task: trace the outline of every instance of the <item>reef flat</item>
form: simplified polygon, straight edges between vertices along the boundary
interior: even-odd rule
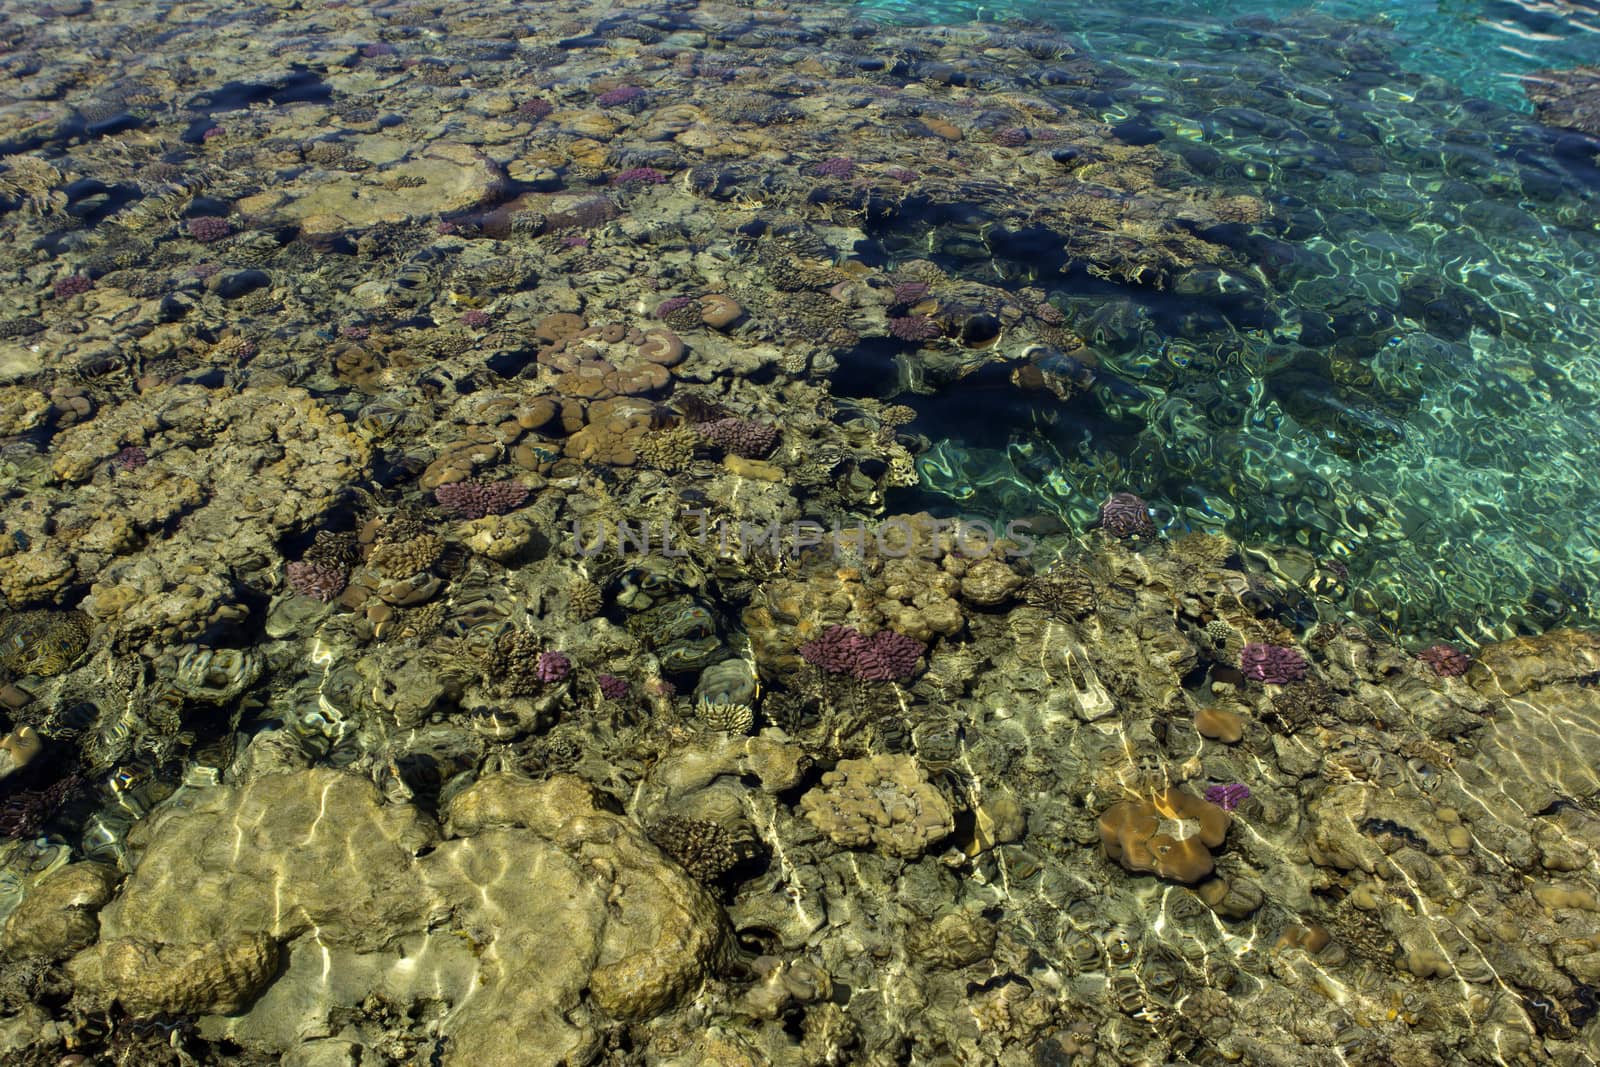
[[[1592,253],[1596,167],[1587,70],[1528,77],[1531,116],[1398,69],[1373,29],[1313,15],[1218,30],[1283,61],[1283,83],[1191,79],[1210,105],[1185,140],[1182,98],[1043,24],[895,27],[843,6],[702,3],[72,4],[0,7],[0,290],[0,1055],[7,1064],[474,1064],[1586,1064],[1600,1057],[1600,656],[1585,487],[1595,465],[1593,304],[1570,269]],[[1304,72],[1338,62],[1343,95],[1315,96]]]

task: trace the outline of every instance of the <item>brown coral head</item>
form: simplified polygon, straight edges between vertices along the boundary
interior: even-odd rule
[[[681,339],[671,330],[663,328],[654,328],[645,332],[644,339],[639,345],[638,354],[649,362],[669,367],[675,365],[683,359],[686,349]]]
[[[573,313],[558,312],[546,316],[535,326],[535,336],[542,340],[553,342],[563,341],[576,336],[588,326],[581,317]]]
[[[1210,850],[1222,844],[1232,819],[1223,809],[1180,789],[1169,787],[1149,798],[1129,798],[1114,805],[1100,817],[1099,828],[1106,855],[1131,871],[1153,873],[1162,878],[1192,884],[1208,876],[1214,868]]]
[[[701,320],[707,326],[716,329],[723,329],[737,322],[745,313],[739,303],[726,294],[709,294],[700,298]]]

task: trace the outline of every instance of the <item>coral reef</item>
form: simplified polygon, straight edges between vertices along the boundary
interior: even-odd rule
[[[917,315],[891,318],[887,321],[890,334],[901,341],[918,342],[930,340],[940,337],[944,331],[938,322],[929,316]]]
[[[333,601],[344,589],[348,579],[344,568],[324,563],[297,561],[286,564],[286,574],[289,585],[297,593],[325,603]]]
[[[776,442],[777,434],[774,427],[750,420],[729,417],[699,424],[696,428],[706,441],[732,454],[751,459],[759,459],[771,452]]]
[[[1213,804],[1227,812],[1232,812],[1245,800],[1250,797],[1249,787],[1239,783],[1208,786],[1203,797],[1207,802]]]
[[[535,666],[535,674],[539,682],[546,685],[556,684],[564,681],[572,675],[572,665],[568,656],[558,651],[545,651],[538,654]]]
[[[16,613],[0,618],[0,665],[18,674],[48,676],[58,675],[76,663],[87,651],[92,633],[89,619],[82,612],[41,609]]]
[[[469,519],[480,519],[488,515],[504,514],[522,504],[528,495],[528,488],[520,482],[513,480],[493,483],[470,481],[455,482],[438,486],[434,491],[434,495],[442,510],[452,516]]]
[[[493,0],[472,6],[275,3],[269,9],[56,4],[0,17],[0,229],[11,252],[0,336],[0,1060],[8,1064],[627,1064],[1590,1063],[1600,1058],[1600,732],[1593,713],[1600,655],[1582,554],[1594,548],[1581,478],[1488,478],[1544,398],[1581,394],[1591,309],[1565,289],[1592,257],[1589,143],[1394,64],[1382,28],[1310,13],[1247,19],[1218,31],[1233,65],[1171,80],[1104,48],[1092,8],[1064,36],[1039,19],[905,27],[881,5],[569,3],[530,9]],[[1528,79],[1541,120],[1583,130],[1585,71]],[[1584,406],[1532,434],[1568,475],[1589,455]],[[1304,70],[1341,72],[1304,93]]]
[[[1101,504],[1097,521],[1094,525],[1113,537],[1124,538],[1137,536],[1147,538],[1155,536],[1156,528],[1150,514],[1148,505],[1140,496],[1127,492],[1113,493]]]
[[[1471,665],[1471,658],[1456,648],[1441,644],[1430,646],[1419,653],[1417,658],[1432,669],[1434,673],[1442,677],[1458,677],[1467,673]]]
[[[196,241],[209,244],[226,238],[232,234],[233,228],[227,219],[214,216],[201,216],[188,219],[185,224],[186,233]]]
[[[867,637],[848,626],[832,625],[827,627],[815,638],[802,644],[799,649],[801,658],[831,674],[847,674],[861,681],[893,681],[905,679],[912,674],[925,650],[919,642],[903,634],[884,630]]]
[[[650,838],[700,883],[708,886],[716,884],[732,871],[741,860],[733,838],[726,830],[712,822],[669,816],[662,819],[650,828]]]

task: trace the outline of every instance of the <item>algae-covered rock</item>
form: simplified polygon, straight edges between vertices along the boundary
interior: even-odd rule
[[[1590,65],[1561,70],[1541,70],[1522,78],[1522,86],[1540,121],[1547,124],[1584,132],[1592,136],[1600,136],[1600,67]]]
[[[1468,671],[1467,680],[1484,694],[1516,696],[1536,687],[1575,680],[1600,671],[1600,634],[1570,629],[1559,629],[1536,635],[1519,637],[1487,645],[1478,652],[1476,664]]]
[[[361,173],[329,175],[318,170],[245,199],[240,208],[254,215],[285,218],[303,223],[309,233],[322,234],[433,214],[444,215],[466,210],[485,202],[501,184],[501,175],[493,162],[470,146],[440,141],[412,153],[406,143],[379,135],[354,139],[352,155],[382,167],[383,181],[370,181]]]

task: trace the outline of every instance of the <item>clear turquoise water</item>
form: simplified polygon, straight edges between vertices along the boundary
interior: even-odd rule
[[[1406,0],[1397,4],[1372,0],[1322,0],[1307,5],[1257,0],[1114,5],[1006,0],[984,3],[955,0],[869,0],[856,5],[866,15],[906,24],[1006,23],[1021,20],[1051,26],[1093,51],[1145,57],[1153,63],[1163,58],[1193,58],[1194,45],[1203,48],[1219,27],[1253,18],[1316,15],[1388,28],[1393,58],[1408,70],[1447,78],[1466,92],[1517,107],[1523,96],[1515,78],[1536,69],[1593,63],[1600,54],[1600,7],[1587,3],[1549,3],[1482,0]]]
[[[869,18],[928,26],[930,46],[959,42],[982,68],[984,34],[1026,43],[1036,65],[992,70],[986,90],[1057,94],[1110,123],[1134,123],[1184,160],[1207,186],[1266,198],[1276,218],[1231,240],[1250,267],[1181,292],[1085,284],[1022,261],[972,258],[970,246],[909,227],[885,240],[905,260],[927,252],[954,274],[1044,288],[1099,357],[1110,388],[1059,408],[1015,404],[978,419],[951,410],[921,468],[927,498],[987,514],[1050,509],[1082,526],[1108,492],[1129,488],[1148,498],[1169,533],[1198,528],[1296,545],[1350,569],[1350,606],[1412,635],[1480,638],[1596,617],[1600,539],[1600,297],[1595,296],[1599,180],[1594,143],[1535,123],[1519,76],[1600,59],[1600,11],[1582,6],[1536,11],[1509,4],[1170,4],[1146,16],[1111,6],[883,1],[856,5]],[[1087,57],[1119,75],[1067,90],[1051,83],[1052,49]],[[932,419],[942,414],[937,398],[922,405]]]

